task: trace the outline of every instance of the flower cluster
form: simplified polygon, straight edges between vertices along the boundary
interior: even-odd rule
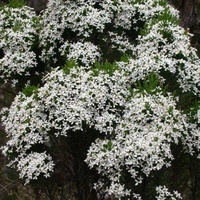
[[[143,27],[139,27],[138,21],[145,21],[156,16],[160,13],[164,13],[166,9],[170,10],[174,17],[178,16],[177,12],[168,5],[162,6],[156,5],[154,1],[143,1],[139,2],[134,0],[130,1],[129,0],[123,1],[120,0],[116,1],[110,0],[106,1],[92,0],[87,1],[83,0],[79,0],[78,2],[64,1],[60,0],[56,2],[54,0],[50,0],[45,11],[41,17],[41,25],[43,28],[40,33],[40,46],[43,48],[41,58],[43,61],[47,61],[51,60],[57,63],[56,52],[60,51],[62,55],[63,49],[62,47],[59,51],[60,46],[71,46],[70,50],[65,52],[67,58],[71,57],[76,60],[78,55],[83,58],[86,56],[93,59],[96,54],[97,58],[104,57],[105,51],[109,51],[109,48],[115,46],[115,49],[120,52],[127,53],[130,49],[130,45],[133,49],[135,42],[133,37],[131,43],[128,39],[124,44],[124,36],[127,31],[137,31]],[[74,48],[79,45],[81,50],[84,46],[84,51],[80,50],[76,56],[71,56]],[[83,62],[88,68],[92,61]],[[94,55],[91,49],[96,49]],[[144,13],[144,9],[149,11],[148,13]],[[109,44],[106,50],[106,43]],[[85,48],[86,43],[89,48]],[[96,52],[97,48],[99,51]]]
[[[4,108],[1,112],[5,115],[2,117],[2,121],[6,124],[5,131],[7,132],[7,136],[11,139],[7,142],[7,145],[4,149],[3,154],[9,153],[8,154],[13,152],[14,151],[17,153],[24,153],[32,147],[32,145],[40,143],[44,143],[48,141],[48,135],[47,135],[49,128],[45,122],[47,120],[45,115],[42,113],[40,108],[38,104],[34,101],[32,95],[31,97],[27,97],[22,93],[21,93],[17,96],[16,96],[9,110]],[[21,126],[18,125],[21,124]]]
[[[36,39],[37,34],[37,18],[34,12],[31,8],[27,7],[19,8],[13,8],[6,6],[0,11],[0,39],[1,37],[0,44],[0,48],[2,51],[2,55],[0,59],[0,71],[1,75],[0,76],[5,82],[9,79],[13,81],[14,76],[19,75],[29,75],[29,69],[37,66],[36,58],[36,54],[33,52],[32,48],[34,44]]]
[[[196,53],[196,49],[192,48],[189,40],[188,33],[184,29],[170,22],[160,21],[155,23],[154,21],[147,22],[147,28],[145,29],[145,33],[138,38],[138,44],[135,48],[135,54],[136,58],[130,59],[129,63],[125,66],[129,71],[133,81],[144,79],[148,74],[152,72],[156,72],[165,78],[163,71],[168,72],[172,74],[179,84],[183,91],[188,91],[192,90],[194,93],[199,94],[199,88],[200,84],[199,80],[200,74],[199,63],[200,61]]]
[[[190,112],[189,115],[190,121],[189,119],[188,127],[191,131],[190,130],[190,134],[186,135],[186,137],[184,137],[183,141],[182,141],[187,152],[188,152],[193,155],[196,153],[198,158],[200,158],[200,153],[199,155],[200,147],[200,127],[199,114],[200,102],[198,102],[198,104],[194,107],[192,107]]]
[[[172,200],[182,199],[181,195],[176,191],[173,191],[173,193],[169,192],[168,188],[165,186],[158,186],[157,188],[156,186],[156,191],[158,195],[157,197],[156,195],[156,199],[159,200],[169,199],[170,198]]]
[[[64,2],[60,0],[59,2],[50,1],[47,8],[42,16],[42,25],[44,28],[40,34],[41,41],[40,44],[43,49],[41,60],[47,60],[51,59],[57,61],[55,57],[57,48],[61,45],[59,52],[67,58],[67,60],[72,59],[79,61],[88,68],[93,66],[95,60],[102,60],[105,56],[107,52],[118,54],[130,54],[131,59],[125,66],[126,70],[130,72],[131,81],[134,82],[145,78],[152,71],[157,72],[163,76],[163,71],[171,73],[175,78],[183,91],[188,91],[192,90],[195,94],[199,94],[199,75],[200,77],[199,61],[195,49],[191,47],[190,43],[189,34],[182,28],[178,26],[178,12],[171,6],[162,0],[156,1],[121,1],[99,1],[93,0],[87,1],[81,0],[77,2]],[[137,33],[142,32],[142,34],[135,37],[133,33],[127,37],[127,31],[132,31]],[[105,50],[106,43],[110,45]]]
[[[141,184],[142,178],[139,171],[147,176],[153,171],[158,170],[165,166],[169,167],[174,158],[170,148],[172,143],[178,144],[181,140],[189,138],[187,131],[186,116],[176,109],[176,102],[170,94],[164,96],[162,93],[158,92],[154,94],[142,93],[137,90],[130,92],[130,85],[122,71],[116,70],[111,76],[100,71],[97,75],[91,71],[86,72],[83,68],[75,66],[68,71],[56,69],[46,76],[44,86],[33,92],[32,96],[25,96],[22,92],[16,97],[11,107],[2,111],[4,115],[2,119],[5,126],[9,139],[2,152],[9,157],[9,155],[15,153],[15,159],[10,161],[10,166],[16,167],[19,172],[21,177],[25,179],[27,184],[31,179],[36,179],[41,174],[49,175],[53,168],[53,163],[50,156],[46,154],[46,147],[52,144],[49,136],[53,133],[57,138],[61,135],[67,137],[69,131],[85,131],[86,126],[99,132],[106,135],[105,139],[97,139],[89,148],[86,162],[90,168],[95,167],[101,175],[110,180],[110,186],[106,187],[105,191],[109,194],[113,194],[119,198],[129,195],[131,191],[125,187],[124,183],[120,181],[123,176],[123,170],[126,170],[134,180],[136,185]],[[101,181],[96,186],[96,188],[104,185]],[[35,161],[29,161],[33,154]],[[34,148],[43,144],[43,148]]]
[[[16,168],[27,183],[41,175],[48,177],[53,170],[54,165],[51,153],[52,138],[74,136],[70,133],[82,132],[94,132],[99,134],[88,149],[87,157],[85,161],[89,167],[97,169],[101,178],[95,186],[97,190],[104,189],[108,194],[119,198],[131,196],[138,200],[142,198],[127,185],[125,174],[132,178],[134,187],[143,182],[143,176],[147,177],[157,170],[171,165],[174,156],[171,150],[172,144],[180,144],[191,154],[200,149],[199,140],[200,136],[199,125],[200,117],[199,106],[192,115],[193,122],[186,110],[184,115],[178,100],[169,91],[164,93],[162,86],[170,85],[169,74],[175,81],[181,92],[191,91],[197,100],[199,94],[200,60],[196,54],[196,50],[190,46],[189,33],[178,26],[178,12],[163,0],[79,0],[75,1],[49,0],[47,8],[40,16],[39,46],[42,54],[37,56],[44,66],[38,66],[50,70],[40,82],[40,86],[29,94],[24,91],[18,94],[10,107],[2,110],[2,119],[8,138],[6,145],[2,148],[4,153],[10,160],[10,166]],[[37,34],[36,17],[29,8],[13,9],[5,7],[0,13],[2,21],[0,28],[1,39],[0,46],[4,54],[0,61],[2,74],[2,78],[8,78],[14,75],[26,75],[29,69],[37,66],[35,53],[31,50]],[[157,199],[171,198],[181,199],[178,193],[170,193],[166,187],[157,187],[158,194]]]
[[[97,46],[90,42],[79,42],[70,44],[67,42],[66,41],[62,47],[62,54],[60,55],[65,55],[66,57],[66,61],[74,60],[76,62],[82,64],[86,67],[91,67],[94,63],[98,61],[101,56]]]
[[[115,135],[112,135],[112,139],[102,140],[98,139],[90,147],[86,161],[91,168],[94,167],[107,178],[109,177],[111,184],[106,189],[109,194],[113,193],[119,198],[127,194],[127,190],[122,190],[123,185],[120,181],[123,175],[125,169],[135,181],[136,186],[142,181],[142,177],[138,173],[142,171],[147,177],[151,171],[161,169],[164,165],[169,167],[172,159],[173,161],[173,156],[170,149],[172,142],[177,144],[186,128],[184,122],[185,118],[175,107],[176,103],[170,95],[165,97],[161,94],[150,95],[148,94],[142,94],[135,92],[133,98],[125,104],[124,113],[120,121],[114,130]]]
[[[44,144],[48,143],[49,139],[49,135],[47,135],[49,129],[48,125],[44,122],[46,121],[44,113],[43,114],[37,103],[33,101],[33,97],[27,97],[21,92],[15,99],[12,105],[9,110],[5,109],[1,110],[2,114],[4,113],[4,117],[2,117],[2,121],[6,124],[5,130],[9,139],[9,140],[2,150],[5,155],[13,157],[13,154],[15,154],[15,158],[9,163],[9,167],[15,167],[19,172],[20,178],[23,178],[27,181],[24,183],[29,183],[30,180],[35,179],[41,174],[48,177],[53,169],[53,163],[51,157],[44,152],[33,152],[32,149],[36,144]]]
[[[18,170],[26,180],[28,183],[33,177],[29,175],[30,171],[25,168],[21,167],[22,157],[24,162],[30,159],[30,154],[37,153],[33,155],[39,156],[39,153],[32,150],[38,145],[49,145],[50,141],[49,135],[52,130],[55,136],[64,135],[62,136],[67,136],[68,132],[71,131],[83,130],[85,124],[91,128],[93,127],[100,132],[107,133],[112,132],[114,124],[118,122],[120,117],[120,111],[116,108],[123,105],[128,94],[128,92],[125,86],[125,76],[122,78],[120,74],[116,73],[111,78],[107,74],[101,73],[97,76],[92,76],[92,72],[85,72],[82,68],[76,69],[76,68],[71,69],[69,74],[65,74],[63,70],[55,70],[45,78],[46,83],[30,96],[26,96],[22,93],[18,94],[13,102],[11,107],[2,111],[3,116],[1,121],[6,125],[5,130],[9,139],[3,149],[3,153],[8,156],[14,152],[15,152],[15,160],[11,162],[10,166],[16,166]],[[35,163],[35,171],[38,172],[34,175],[35,179],[39,174],[39,168],[43,166],[34,161],[30,167],[34,171],[34,167],[33,163]],[[45,168],[47,170],[51,171],[51,169]]]
[[[14,162],[10,163],[9,167],[10,166],[14,165],[13,164],[17,165],[17,171],[19,171],[19,177],[26,179],[25,184],[27,184],[31,181],[29,180],[35,180],[39,177],[38,176],[42,174],[46,178],[50,176],[50,172],[54,171],[53,170],[54,164],[50,155],[47,155],[46,152],[40,153],[35,152],[31,152],[27,157],[27,154],[23,155],[21,154]]]

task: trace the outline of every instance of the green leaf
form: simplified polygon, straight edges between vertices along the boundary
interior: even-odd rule
[[[26,5],[26,2],[23,0],[10,0],[8,6],[12,8],[20,8]]]
[[[24,88],[22,92],[26,95],[24,96],[30,97],[33,93],[37,91],[38,87],[39,86],[29,85],[25,88]]]

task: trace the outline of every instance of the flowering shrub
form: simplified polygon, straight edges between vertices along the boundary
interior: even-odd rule
[[[147,26],[144,30],[144,32],[138,40],[138,44],[135,49],[136,59],[131,59],[128,67],[126,66],[131,72],[131,76],[134,80],[141,79],[152,71],[156,72],[160,74],[165,78],[165,74],[163,74],[163,70],[172,73],[179,84],[183,91],[189,91],[191,90],[199,95],[199,84],[200,86],[199,77],[200,73],[199,64],[199,59],[196,53],[196,49],[192,48],[189,40],[188,33],[182,28],[171,22],[167,21],[158,21],[150,20],[147,24]]]
[[[69,74],[65,74],[62,70],[55,70],[46,77],[46,82],[43,87],[34,92],[31,96],[26,96],[22,93],[17,95],[11,107],[2,111],[6,115],[1,119],[6,126],[5,129],[10,139],[9,140],[4,148],[3,153],[8,155],[13,152],[16,153],[14,162],[11,161],[11,166],[16,163],[19,171],[23,171],[21,177],[27,177],[27,182],[29,182],[33,177],[26,173],[31,173],[27,171],[24,172],[25,168],[21,168],[21,159],[22,155],[25,160],[30,159],[30,155],[35,145],[40,144],[49,145],[50,139],[48,134],[53,130],[54,134],[58,137],[60,135],[67,136],[68,131],[84,130],[84,124],[86,124],[90,127],[94,127],[101,132],[108,133],[112,132],[113,126],[119,120],[120,114],[117,108],[123,105],[128,92],[124,85],[114,83],[117,79],[120,84],[123,80],[117,73],[110,77],[108,75],[101,73],[97,76],[91,76],[92,72],[86,72],[80,68],[78,69],[72,69]],[[35,174],[35,178],[40,175],[39,171]],[[35,165],[35,172],[39,166]],[[33,170],[34,166],[31,167]]]
[[[170,72],[174,77],[181,88],[185,91],[191,90],[195,93],[199,94],[199,79],[200,73],[199,64],[199,60],[196,54],[196,50],[190,46],[190,34],[178,25],[178,12],[164,1],[128,1],[95,1],[91,0],[86,2],[82,1],[76,2],[50,1],[42,17],[42,26],[45,27],[40,34],[40,44],[43,49],[41,60],[51,60],[57,63],[57,51],[66,57],[67,60],[73,59],[88,68],[93,66],[95,60],[112,60],[110,56],[114,54],[119,57],[127,53],[131,58],[127,64],[122,66],[129,72],[133,82],[143,79],[153,71],[159,73],[165,80],[165,72]]]
[[[161,169],[164,165],[169,166],[171,165],[171,160],[173,160],[173,156],[170,149],[171,143],[176,143],[176,145],[185,132],[184,117],[175,107],[176,104],[170,95],[165,97],[161,94],[150,95],[146,94],[143,95],[136,93],[131,100],[127,102],[123,111],[125,113],[119,123],[118,121],[115,131],[114,138],[112,134],[112,139],[106,140],[101,140],[97,139],[95,143],[92,144],[88,152],[88,156],[86,160],[90,167],[94,167],[107,178],[109,177],[111,184],[105,188],[109,194],[113,193],[119,198],[131,192],[123,189],[125,183],[121,184],[120,178],[121,179],[125,170],[127,170],[130,175],[135,181],[136,185],[142,182],[142,177],[139,172],[143,172],[147,177],[151,171]],[[101,187],[102,183],[100,183]]]
[[[3,38],[1,47],[5,54],[2,60],[13,69],[8,72],[2,66],[3,77],[10,77],[16,74],[23,75],[29,72],[29,67],[35,70],[40,68],[45,69],[42,80],[37,81],[35,86],[27,86],[18,93],[10,107],[2,110],[2,119],[8,138],[7,143],[2,147],[3,153],[11,160],[9,166],[17,169],[21,178],[25,178],[25,184],[38,179],[43,175],[47,178],[56,171],[58,171],[60,151],[54,149],[59,148],[60,141],[66,141],[62,138],[76,138],[79,133],[88,135],[89,140],[80,139],[82,146],[86,147],[83,152],[77,148],[77,154],[73,154],[72,150],[67,150],[77,162],[69,167],[74,178],[76,164],[81,162],[88,165],[88,173],[92,173],[89,169],[95,169],[98,173],[94,186],[99,196],[103,193],[119,199],[124,198],[142,199],[144,195],[137,187],[143,184],[146,179],[153,177],[155,173],[173,166],[177,150],[189,155],[199,156],[199,110],[200,62],[195,49],[190,46],[190,34],[178,25],[178,12],[163,0],[109,0],[105,1],[93,0],[88,1],[82,0],[74,1],[50,0],[45,11],[38,17],[40,29],[36,26],[34,19],[28,27],[29,20],[36,18],[26,6],[21,10],[29,10],[30,14],[22,20],[26,25],[24,29],[20,28],[16,33],[24,36],[14,39],[18,42],[11,44],[12,35],[4,24],[2,34],[7,31]],[[150,198],[165,199],[182,199],[177,191],[170,193],[167,188],[158,184],[152,183],[154,191]],[[32,51],[32,45],[39,30],[39,36],[38,46],[40,51],[38,55]],[[17,64],[14,68],[11,61],[7,60],[12,50],[22,57],[15,58]],[[2,11],[3,14],[9,8],[5,7]],[[63,159],[64,170],[66,170],[66,163]],[[26,51],[26,57],[22,60],[23,55]],[[66,149],[71,145],[67,142]],[[2,19],[6,24],[8,20]],[[165,185],[166,179],[161,183]],[[183,95],[188,95],[188,99]],[[89,185],[93,184],[92,180]]]
[[[32,49],[38,35],[37,30],[37,18],[34,12],[31,8],[25,6],[21,8],[14,8],[6,6],[0,9],[0,22],[1,20],[0,29],[0,47],[2,54],[0,61],[0,71],[1,75],[0,78],[6,82],[11,79],[15,86],[17,80],[17,76],[20,75],[26,76],[30,75],[29,70],[36,67],[37,65],[36,55]]]

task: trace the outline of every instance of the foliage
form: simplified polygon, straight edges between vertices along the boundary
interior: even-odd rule
[[[176,192],[181,188],[170,183],[169,177],[173,174],[172,170],[178,166],[179,157],[184,158],[184,167],[188,165],[187,158],[199,158],[200,146],[199,124],[200,120],[200,109],[199,105],[200,89],[200,61],[195,50],[190,44],[190,34],[178,25],[178,12],[164,0],[108,0],[104,1],[88,0],[69,1],[59,0],[49,0],[46,10],[37,17],[29,7],[18,8],[2,7],[0,15],[2,23],[0,27],[0,35],[2,39],[0,43],[2,53],[0,73],[3,81],[14,80],[13,84],[19,91],[9,108],[5,108],[1,111],[2,119],[7,137],[7,142],[2,148],[2,152],[9,160],[9,166],[17,170],[20,178],[24,180],[25,184],[42,185],[51,197],[55,188],[61,188],[66,198],[89,199],[123,198],[140,199],[180,199],[182,191]],[[164,171],[162,178],[155,178]],[[96,191],[94,195],[93,186]],[[192,97],[196,102],[191,101]]]
[[[10,0],[8,6],[12,8],[21,8],[26,5],[25,1],[23,0]]]

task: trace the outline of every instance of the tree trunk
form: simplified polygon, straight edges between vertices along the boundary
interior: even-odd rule
[[[33,7],[37,14],[38,14],[43,10],[45,9],[48,2],[48,0],[26,0],[28,6]]]
[[[179,0],[178,3],[178,9],[180,12],[180,25],[185,28],[191,28],[197,25],[198,15],[197,7],[199,0]]]
[[[198,0],[180,0],[179,2],[179,6],[181,21],[181,26],[183,26],[185,28],[190,28],[196,25],[197,25],[197,20],[198,16],[197,7]]]

